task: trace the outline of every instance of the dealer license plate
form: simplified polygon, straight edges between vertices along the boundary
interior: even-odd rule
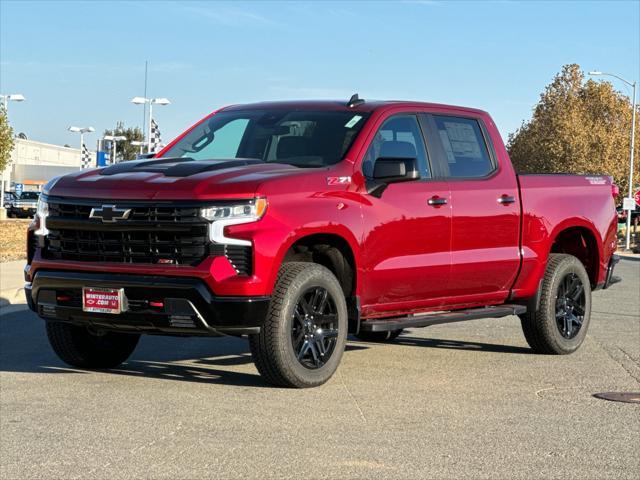
[[[89,287],[84,287],[82,297],[83,311],[88,312],[118,314],[126,309],[126,298],[124,294],[124,289],[116,289]]]

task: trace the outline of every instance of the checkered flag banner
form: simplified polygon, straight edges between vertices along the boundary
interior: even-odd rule
[[[85,144],[82,145],[81,163],[81,167],[82,169],[86,169],[91,167],[91,153],[87,148]]]
[[[150,151],[155,152],[157,148],[159,148],[161,144],[161,134],[157,122],[152,117],[151,121],[150,142]]]

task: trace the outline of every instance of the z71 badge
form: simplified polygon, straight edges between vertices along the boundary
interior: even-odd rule
[[[336,185],[347,184],[351,182],[351,177],[349,176],[341,176],[339,177],[327,177],[327,184],[330,185]]]

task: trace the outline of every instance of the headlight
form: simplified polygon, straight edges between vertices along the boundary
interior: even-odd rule
[[[38,200],[36,213],[36,217],[38,222],[38,229],[33,233],[40,236],[46,236],[49,232],[46,226],[46,219],[49,214],[48,207],[48,203],[44,200],[42,194]]]
[[[258,198],[253,200],[226,205],[214,206],[201,209],[200,213],[202,217],[211,222],[209,229],[210,238],[213,242],[222,244],[241,245],[251,246],[251,242],[247,240],[230,238],[224,235],[224,228],[228,226],[249,223],[259,220],[265,213],[267,206],[267,201],[263,198]]]

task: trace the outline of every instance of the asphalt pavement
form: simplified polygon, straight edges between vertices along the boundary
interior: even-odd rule
[[[640,471],[640,404],[610,402],[592,397],[599,392],[640,392],[640,262],[624,259],[617,268],[623,282],[605,291],[595,292],[590,333],[579,352],[565,357],[531,354],[515,316],[409,330],[393,344],[375,344],[351,340],[337,374],[323,387],[305,390],[272,388],[263,382],[252,364],[246,341],[234,338],[204,339],[144,336],[130,361],[110,373],[85,371],[68,367],[55,357],[46,339],[43,322],[21,305],[3,306],[0,323],[0,479],[55,478],[110,479],[245,478],[596,478],[637,479]]]

